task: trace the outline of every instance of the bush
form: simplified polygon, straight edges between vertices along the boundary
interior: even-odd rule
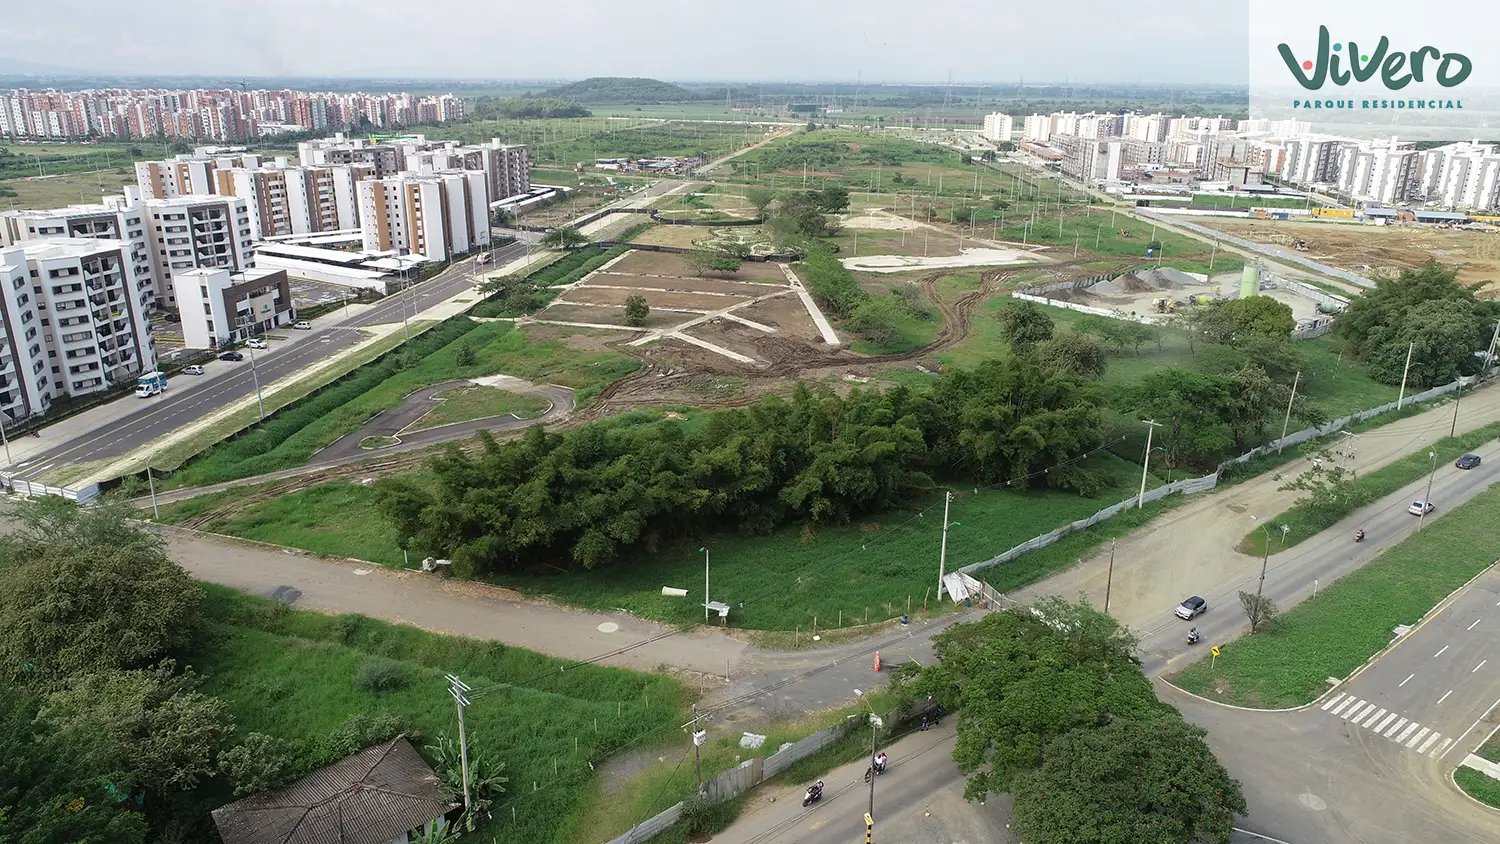
[[[455,361],[459,366],[464,367],[472,366],[475,363],[476,355],[472,347],[466,341],[457,348],[455,355]]]
[[[397,690],[405,686],[411,680],[406,665],[386,658],[375,658],[364,663],[354,677],[354,684],[365,691],[380,692]]]

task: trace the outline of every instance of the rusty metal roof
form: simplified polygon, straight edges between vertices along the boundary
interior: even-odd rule
[[[224,844],[384,844],[403,833],[434,821],[459,805],[444,800],[435,774],[404,736],[373,747],[317,771],[279,790],[253,795],[215,810],[212,814]]]

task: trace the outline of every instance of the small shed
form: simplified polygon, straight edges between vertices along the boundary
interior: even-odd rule
[[[437,776],[403,735],[318,770],[283,788],[253,795],[215,810],[212,815],[224,844],[387,844],[407,841],[407,833],[439,819],[459,806],[444,799]]]

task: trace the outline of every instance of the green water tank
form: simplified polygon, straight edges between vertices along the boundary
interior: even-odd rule
[[[1243,269],[1240,291],[1240,299],[1249,298],[1258,295],[1259,287],[1259,270],[1257,266],[1250,264],[1246,264]]]

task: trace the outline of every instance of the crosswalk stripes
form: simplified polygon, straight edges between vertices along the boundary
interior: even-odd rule
[[[1323,703],[1320,709],[1343,720],[1369,730],[1418,753],[1437,759],[1454,740],[1373,703],[1341,692]]]

